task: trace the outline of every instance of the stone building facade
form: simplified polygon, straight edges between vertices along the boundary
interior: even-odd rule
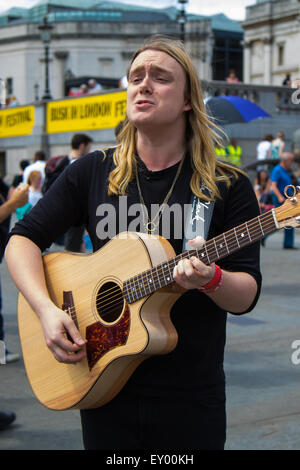
[[[4,80],[9,95],[16,95],[20,105],[36,101],[43,96],[45,79],[44,48],[38,28],[44,17],[54,26],[50,46],[50,89],[53,99],[59,99],[66,95],[66,85],[74,84],[79,86],[81,77],[86,81],[90,77],[96,77],[106,89],[114,87],[125,73],[131,56],[147,36],[158,33],[180,37],[180,27],[178,21],[179,10],[175,7],[160,9],[153,9],[102,0],[41,0],[37,5],[29,9],[12,8],[0,16],[0,79]],[[242,47],[240,43],[243,33],[238,23],[221,14],[209,17],[187,14],[185,26],[185,43],[192,57],[200,77],[207,80],[213,79],[223,79],[231,66],[240,67],[242,63]],[[221,67],[216,45],[217,39],[225,49],[221,51]]]
[[[299,0],[270,0],[266,1],[258,0],[256,4],[246,8],[246,16],[245,20],[242,24],[244,31],[244,83],[272,85],[281,85],[287,74],[291,74],[291,80],[300,77],[300,57],[298,52],[300,47],[300,4]]]

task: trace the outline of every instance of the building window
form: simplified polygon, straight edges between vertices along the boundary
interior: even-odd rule
[[[10,78],[6,78],[6,91],[8,96],[12,95],[13,93],[13,78],[9,77]]]
[[[284,65],[284,44],[278,44],[278,64],[279,66]]]
[[[242,68],[243,60],[243,51],[241,43],[242,35],[238,34],[234,36],[229,33],[214,30],[215,38],[213,51],[212,66],[212,76],[213,80],[219,80],[224,81],[228,75],[229,71],[231,68],[235,69],[237,77],[242,81],[243,77],[243,66]]]

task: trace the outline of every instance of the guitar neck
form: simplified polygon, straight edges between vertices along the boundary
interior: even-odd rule
[[[180,260],[189,258],[195,256],[207,265],[222,259],[234,252],[259,240],[265,236],[277,230],[276,218],[273,211],[270,210],[210,240],[205,243],[201,248],[187,251],[131,278],[124,282],[123,292],[127,302],[132,303],[174,282],[173,275],[173,269]]]

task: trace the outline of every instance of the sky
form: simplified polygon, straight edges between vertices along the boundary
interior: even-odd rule
[[[189,0],[186,9],[189,13],[195,13],[203,15],[209,15],[217,13],[224,13],[230,18],[237,20],[245,20],[245,7],[255,4],[257,0],[232,0],[225,2],[222,0]],[[0,13],[12,7],[20,7],[29,8],[37,4],[39,0],[0,0]],[[177,0],[117,0],[126,3],[132,3],[143,6],[164,7],[172,5],[177,5],[179,4]]]

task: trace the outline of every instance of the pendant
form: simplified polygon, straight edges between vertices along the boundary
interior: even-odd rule
[[[152,233],[154,230],[155,232],[156,226],[152,221],[151,223],[151,221],[146,224],[146,229],[148,233]]]

